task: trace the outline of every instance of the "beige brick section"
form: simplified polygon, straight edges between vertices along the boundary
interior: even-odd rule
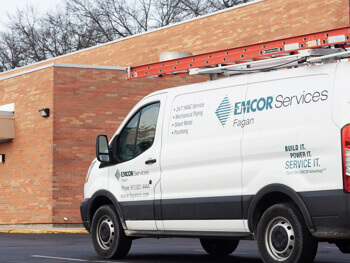
[[[5,80],[0,82],[0,105],[15,103],[14,125],[15,131],[15,138],[13,142],[0,143],[0,153],[5,154],[5,163],[0,163],[0,189],[1,193],[0,204],[0,224],[10,224],[43,223],[50,222],[52,217],[52,175],[53,171],[52,162],[52,148],[53,118],[42,118],[39,113],[39,110],[45,108],[53,109],[53,68],[47,69]]]

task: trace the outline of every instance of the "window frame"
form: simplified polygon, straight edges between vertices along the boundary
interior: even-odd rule
[[[154,104],[159,104],[159,108],[158,113],[156,125],[156,132],[157,130],[159,118],[159,115],[161,107],[161,101],[159,100],[157,101],[151,102],[146,104],[139,108],[138,109],[127,121],[118,134],[116,135],[111,144],[113,151],[113,159],[115,164],[123,163],[132,160],[146,152],[150,149],[151,149],[154,144],[155,140],[153,142],[151,146],[146,150],[140,154],[136,156],[135,155],[137,139],[138,134],[139,130],[140,121],[142,116],[142,111],[147,107]],[[125,160],[120,160],[120,158],[118,158],[118,146],[120,142],[120,135],[125,128],[129,123],[139,112],[139,118],[138,118],[136,131],[134,141],[133,156],[131,159]]]

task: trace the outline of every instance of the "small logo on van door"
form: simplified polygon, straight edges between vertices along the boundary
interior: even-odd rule
[[[118,169],[115,174],[115,176],[119,182],[120,177],[120,173]]]
[[[231,102],[229,101],[228,96],[226,96],[221,103],[215,112],[215,113],[223,127],[226,123],[228,119],[232,112],[233,107],[232,106]]]

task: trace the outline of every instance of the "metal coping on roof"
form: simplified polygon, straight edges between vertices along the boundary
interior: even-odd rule
[[[53,67],[70,68],[89,69],[111,70],[124,71],[127,69],[124,67],[105,66],[91,65],[70,64],[53,63],[52,63],[45,65],[31,69],[12,74],[4,77],[0,77],[0,81],[12,78],[30,73],[48,68]]]
[[[0,111],[0,116],[13,116],[13,112],[4,111]]]

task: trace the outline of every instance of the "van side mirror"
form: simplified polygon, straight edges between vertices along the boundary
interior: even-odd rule
[[[96,154],[97,160],[101,162],[102,163],[110,163],[111,161],[111,152],[109,148],[108,141],[108,139],[106,135],[98,135],[96,141]]]

